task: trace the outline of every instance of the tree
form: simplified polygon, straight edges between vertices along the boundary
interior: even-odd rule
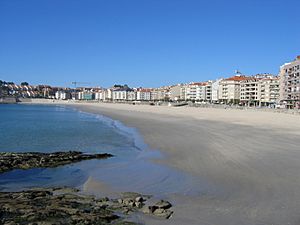
[[[29,85],[28,82],[22,82],[21,85],[24,86],[28,86]]]

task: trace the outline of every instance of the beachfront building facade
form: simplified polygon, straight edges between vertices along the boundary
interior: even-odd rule
[[[210,81],[206,82],[194,82],[186,85],[182,85],[179,91],[179,95],[181,100],[190,101],[200,101],[211,102],[212,94],[212,82]]]
[[[220,82],[224,79],[216,79],[218,80],[213,81],[211,85],[211,102],[214,103],[219,103],[219,88]]]
[[[195,89],[196,89],[196,96],[195,100],[198,101],[206,101],[206,98],[207,94],[206,96],[207,83],[203,83],[205,82],[201,83],[197,83],[197,85]]]
[[[205,101],[211,103],[212,99],[212,83],[214,82],[210,81],[206,81],[208,82],[205,82]]]
[[[104,101],[108,99],[107,94],[108,93],[107,90],[103,89],[100,90],[99,89],[96,93],[95,91],[95,99],[100,101]]]
[[[128,92],[133,92],[133,90],[127,87],[122,87],[120,88],[119,88],[115,90],[113,90],[112,95],[112,99],[115,101],[125,101],[129,98],[127,98],[128,96]]]
[[[136,100],[139,101],[149,101],[153,100],[151,98],[151,89],[147,88],[149,89],[145,88],[138,88],[136,91]]]
[[[280,100],[281,104],[285,106],[287,108],[300,108],[300,56],[296,56],[298,57],[293,61],[285,64],[280,67]]]
[[[91,100],[95,99],[95,96],[93,92],[89,91],[82,91],[77,93],[78,97],[78,100]]]
[[[162,88],[155,88],[151,89],[151,100],[154,101],[168,101],[169,99],[169,89],[165,87],[160,87]]]
[[[180,89],[180,99],[185,101],[186,99],[186,94],[187,86],[189,85],[186,84],[184,85],[182,85]]]
[[[106,91],[106,99],[104,100],[112,101],[113,99],[113,88],[108,88]]]
[[[246,106],[274,106],[278,102],[279,98],[279,81],[278,77],[271,74],[257,74],[257,75],[245,77],[239,81],[240,85],[240,99],[239,104]]]
[[[262,78],[260,81],[260,106],[274,106],[279,103],[280,89],[279,77],[277,76],[269,76],[271,77]]]
[[[181,90],[183,85],[181,84],[176,84],[178,85],[171,86],[170,89],[170,100],[173,101],[177,101],[182,100],[181,95]]]
[[[196,99],[196,90],[198,86],[199,83],[191,83],[186,86],[185,95],[185,100],[190,101],[195,101]]]
[[[135,101],[136,99],[136,92],[133,90],[131,90],[127,92],[127,101]]]
[[[245,79],[240,81],[240,102],[242,105],[251,106],[258,106],[260,103],[260,82],[261,78],[257,77],[248,77]]]
[[[70,92],[62,91],[64,90],[60,90],[56,92],[55,95],[55,99],[60,100],[64,100],[71,99],[71,95]]]
[[[229,78],[220,81],[219,86],[219,99],[222,103],[229,104],[238,104],[240,101],[240,82],[247,79],[247,77],[243,75],[236,75]]]

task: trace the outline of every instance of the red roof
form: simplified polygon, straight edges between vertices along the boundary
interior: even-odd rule
[[[204,86],[208,84],[207,82],[192,82],[194,83],[190,83],[190,85],[193,85]]]
[[[142,92],[151,92],[152,90],[153,89],[145,88],[138,88],[137,91]]]
[[[227,81],[241,81],[251,79],[249,77],[243,76],[235,76],[225,79]]]

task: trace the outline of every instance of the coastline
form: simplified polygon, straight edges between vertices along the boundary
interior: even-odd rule
[[[143,136],[145,141],[151,148],[158,149],[167,156],[158,162],[163,163],[187,172],[207,181],[215,190],[205,192],[198,196],[170,196],[171,201],[175,202],[172,224],[294,224],[298,224],[300,217],[298,213],[300,206],[300,174],[300,161],[299,140],[300,122],[297,116],[264,112],[214,109],[190,108],[183,107],[179,108],[109,104],[65,104],[92,113],[101,114],[123,122],[127,126],[136,127]],[[167,224],[172,221],[149,221],[145,224]]]

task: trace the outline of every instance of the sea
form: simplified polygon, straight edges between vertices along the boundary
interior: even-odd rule
[[[26,170],[17,169],[12,171],[0,174],[0,191],[18,191],[31,188],[42,187],[72,187],[82,189],[87,182],[91,180],[95,183],[104,184],[119,192],[131,191],[163,197],[172,194],[181,194],[188,195],[201,193],[205,185],[190,175],[183,172],[156,162],[164,157],[159,150],[151,149],[144,143],[143,139],[135,128],[127,127],[120,122],[101,115],[83,112],[68,106],[50,105],[6,104],[8,105],[0,105],[0,152],[40,152],[73,151],[81,151],[87,153],[112,153],[114,157],[103,160],[92,160],[84,161],[54,168],[37,168]],[[101,187],[97,191],[102,192]]]

